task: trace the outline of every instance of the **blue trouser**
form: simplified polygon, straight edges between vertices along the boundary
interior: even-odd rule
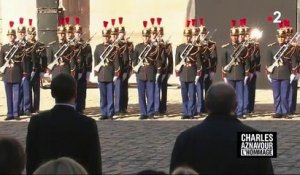
[[[168,82],[169,76],[167,73],[164,78],[163,76],[163,78],[161,82],[161,96],[160,107],[159,112],[161,113],[165,113],[167,110],[167,98]]]
[[[32,100],[32,112],[38,112],[40,108],[40,72],[36,72],[34,76],[33,76],[31,80],[32,96],[33,97]]]
[[[124,74],[123,72],[122,81],[121,87],[122,87],[120,98],[121,98],[120,101],[121,101],[120,106],[120,112],[126,112],[127,110],[129,97],[128,99],[128,87],[129,89],[128,83],[129,79],[129,75],[128,73]]]
[[[288,101],[289,111],[290,114],[294,114],[296,110],[297,102],[297,92],[298,80],[294,80],[294,82],[293,80],[290,86],[290,89]]]
[[[245,83],[244,83],[243,98],[243,114],[247,114],[250,112],[249,108],[250,92],[250,80],[249,77],[245,85]]]
[[[159,113],[160,111],[161,95],[161,90],[162,80],[162,76],[159,76],[158,80],[155,83],[155,88],[154,103],[154,109],[155,113]]]
[[[7,103],[7,117],[16,117],[20,115],[19,111],[19,107],[20,91],[20,83],[12,83],[4,82],[6,95]]]
[[[253,76],[251,80],[249,80],[249,112],[253,112],[254,110],[255,101],[256,87],[256,83],[257,77],[256,73],[253,73]]]
[[[121,109],[120,110],[121,106],[121,96],[122,84],[122,80],[123,79],[119,78],[115,80],[114,83],[114,107],[115,113],[118,113],[122,111],[120,111]]]
[[[200,80],[196,83],[197,99],[197,111],[195,112],[200,113],[204,112],[204,103],[203,92],[204,88],[203,79],[201,78],[198,79]]]
[[[114,98],[113,100],[114,87],[113,82],[99,82],[100,98],[100,112],[102,116],[108,117],[112,117],[114,114]]]
[[[228,80],[228,83],[234,88],[236,93],[238,106],[237,105],[236,114],[238,116],[243,115],[243,98],[244,84],[244,80]]]
[[[137,79],[138,90],[139,100],[140,111],[141,115],[149,116],[153,116],[154,114],[154,99],[155,87],[155,83],[154,81],[150,81],[142,80]],[[147,98],[147,105],[146,102],[146,96]]]
[[[30,78],[28,77],[26,77],[22,79],[20,91],[20,113],[22,114],[26,112],[32,113],[32,102],[31,87]]]
[[[87,84],[86,76],[84,73],[83,76],[78,80],[77,81],[77,90],[76,107],[76,111],[81,112],[85,109],[85,102],[86,98]]]
[[[184,116],[194,116],[195,110],[196,97],[196,93],[195,82],[185,82],[181,81],[181,87],[182,105],[183,111],[182,111]]]
[[[283,115],[288,113],[288,99],[290,87],[290,80],[280,80],[272,79],[272,85],[274,102],[275,110],[276,114],[283,114]]]

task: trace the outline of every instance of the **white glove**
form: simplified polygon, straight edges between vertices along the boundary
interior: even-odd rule
[[[210,75],[209,73],[210,80],[213,80],[215,75],[215,72],[210,72]]]
[[[296,80],[299,80],[300,78],[300,74],[297,74],[296,76]]]
[[[250,73],[249,78],[249,80],[252,80],[253,76],[253,73]]]
[[[204,77],[204,79],[208,78],[208,74],[205,74]]]
[[[33,80],[34,76],[35,76],[36,72],[32,71],[30,76],[30,80]]]
[[[87,72],[86,75],[86,80],[89,81],[90,79],[90,73],[92,72]]]
[[[195,80],[195,84],[197,84],[199,81],[200,76],[196,76]]]
[[[78,73],[78,77],[77,80],[80,80],[82,77],[82,73]]]
[[[118,78],[117,76],[114,76],[113,79],[114,83]]]
[[[244,85],[246,85],[249,77],[247,76],[245,76],[244,79]]]
[[[270,74],[268,74],[267,77],[270,83],[272,82],[272,80]]]
[[[295,74],[291,74],[290,77],[290,84],[295,80],[296,76]]]
[[[224,82],[227,83],[228,83],[227,77],[226,79],[224,76]]]
[[[25,81],[26,77],[23,77],[22,80],[22,82]]]
[[[40,78],[43,78],[45,75],[45,73],[41,72],[40,74]]]
[[[155,81],[158,82],[158,81],[160,74],[156,74]]]

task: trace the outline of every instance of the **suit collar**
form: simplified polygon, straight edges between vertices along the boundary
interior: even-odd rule
[[[53,110],[61,109],[71,111],[75,111],[75,107],[69,104],[63,104],[59,103],[61,104],[56,104],[53,108]]]
[[[207,116],[205,120],[203,121],[216,121],[220,120],[221,122],[221,120],[224,121],[239,121],[235,115],[223,115],[217,114],[213,114],[208,116]]]

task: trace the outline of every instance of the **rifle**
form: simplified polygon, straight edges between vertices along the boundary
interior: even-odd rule
[[[200,32],[197,36],[197,37],[193,42],[188,44],[185,48],[183,52],[182,52],[180,56],[181,60],[180,63],[175,66],[175,70],[176,72],[180,72],[182,67],[186,62],[187,57],[191,54],[190,53],[192,50],[196,45],[196,44],[200,37],[201,33]]]
[[[59,64],[59,59],[61,59],[61,58],[65,53],[68,49],[71,44],[74,43],[75,39],[74,37],[73,39],[64,44],[61,48],[60,46],[60,49],[54,54],[55,60],[50,63],[47,67],[50,71],[52,71],[54,67],[55,66]]]
[[[298,41],[299,35],[298,31],[287,44],[282,45],[275,55],[273,57],[274,61],[275,60],[273,64],[266,69],[269,73],[273,73],[275,67],[279,67],[283,62],[282,57],[285,55],[289,48],[291,44],[292,44]]]
[[[138,58],[139,58],[139,61],[137,65],[135,67],[134,65],[133,71],[136,73],[138,73],[141,66],[144,66],[144,62],[146,61],[146,57],[149,55],[150,51],[151,50],[153,45],[157,44],[156,40],[156,36],[153,41],[149,44],[147,44],[147,45],[140,54]]]
[[[6,55],[4,59],[6,60],[5,64],[4,65],[0,67],[0,74],[4,74],[7,67],[9,67],[10,64],[14,64],[13,58],[16,53],[19,49],[20,45],[18,44],[14,44],[14,45],[9,51]]]
[[[107,47],[106,48],[102,54],[100,55],[100,59],[101,59],[100,63],[94,67],[94,71],[97,72],[99,72],[102,66],[103,67],[104,67],[108,65],[109,61],[109,59],[108,58],[115,47],[116,46],[118,45],[121,40],[121,38],[125,35],[121,33],[117,36],[119,37],[111,44]]]

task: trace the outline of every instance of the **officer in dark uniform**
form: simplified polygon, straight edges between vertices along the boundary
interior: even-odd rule
[[[95,69],[95,73],[98,78],[99,87],[100,91],[100,111],[101,115],[100,119],[102,120],[107,119],[113,119],[114,113],[114,80],[115,80],[120,77],[119,76],[120,69],[119,62],[119,55],[118,50],[116,46],[109,48],[112,48],[112,50],[107,49],[111,43],[110,42],[110,34],[111,30],[107,28],[108,22],[104,20],[103,24],[105,29],[102,30],[103,42],[103,43],[96,46],[94,54],[95,63],[95,67],[99,66],[97,65],[103,62],[103,66],[98,70]],[[101,54],[103,58],[102,60],[101,58]]]
[[[91,70],[92,72],[92,61],[93,63],[92,54],[92,50],[90,44],[82,39],[82,27],[80,24],[80,20],[77,16],[77,18],[75,18],[74,35],[76,42],[75,40],[74,53],[73,59],[75,66],[75,77],[74,77],[77,81],[77,92],[76,107],[76,111],[83,113],[83,112],[85,108],[86,102],[87,82],[89,81]]]
[[[204,22],[203,18],[199,18],[200,27],[199,25],[200,33],[200,40],[204,40],[204,50],[202,53],[203,56],[204,54],[203,65],[203,83],[204,89],[205,95],[208,89],[211,85],[215,75],[217,66],[217,55],[216,42],[215,42],[211,40],[207,36],[208,32],[206,26],[204,26]],[[203,111],[200,111],[201,113],[206,111],[204,107],[202,107]]]
[[[160,87],[161,90],[159,106],[159,114],[161,115],[165,115],[167,111],[167,98],[168,82],[170,75],[174,74],[173,73],[173,66],[174,68],[173,61],[173,56],[172,45],[168,40],[166,41],[163,40],[164,32],[164,30],[162,26],[161,27],[161,22],[162,18],[157,18],[157,24],[158,24],[157,28],[158,32],[158,36],[157,37],[164,54],[165,54],[165,60],[162,64]]]
[[[36,30],[34,26],[32,26],[32,19],[29,19],[29,26],[27,29],[28,43],[30,46],[27,50],[27,55],[31,55],[32,61],[33,67],[32,65],[32,70],[30,78],[31,82],[32,103],[32,112],[34,113],[39,112],[40,106],[40,74],[45,72],[47,66],[47,62],[46,47],[44,44],[36,40]]]
[[[26,114],[24,115],[31,116],[32,106],[31,84],[30,80],[31,78],[31,74],[33,67],[32,55],[26,51],[29,50],[32,45],[26,40],[26,28],[23,24],[24,20],[25,19],[21,17],[19,20],[20,25],[17,30],[18,34],[18,40],[19,44],[22,48],[22,58],[23,72],[23,76],[21,84],[20,95],[20,115]]]
[[[199,73],[196,77],[196,81],[195,83],[196,87],[197,101],[197,107],[194,113],[194,115],[199,115],[201,118],[202,116],[202,112],[204,112],[204,103],[203,92],[204,88],[203,81],[204,77],[203,76],[203,67],[202,63],[205,59],[206,60],[205,55],[203,54],[205,51],[205,46],[200,43],[200,29],[201,28],[197,27],[197,23],[196,19],[191,19],[192,27],[192,39],[194,42],[195,40],[200,53],[196,54],[198,55],[197,60],[199,60],[200,63],[201,61],[200,69],[198,69]]]
[[[120,115],[121,101],[121,91],[123,90],[122,83],[122,73],[121,71],[123,67],[122,62],[120,57],[116,58],[119,60],[120,68],[120,77],[119,75],[117,79],[114,79],[114,114],[118,116]],[[119,35],[118,27],[115,27],[115,19],[111,19],[112,26],[110,34],[111,43],[114,43],[117,39]]]
[[[164,45],[163,47],[163,43],[160,43],[158,38],[158,28],[155,24],[155,18],[150,18],[151,25],[150,30],[151,42],[157,42],[157,53],[161,66],[161,70],[160,68],[161,73],[155,79],[155,83],[154,102],[154,116],[155,118],[160,116],[161,115],[160,113],[161,95],[162,75],[163,77],[162,70],[163,70],[162,68],[166,63]]]
[[[0,54],[0,62],[1,72],[3,75],[3,81],[4,81],[6,97],[7,101],[7,110],[8,110],[6,119],[4,120],[11,120],[15,119],[19,120],[20,118],[19,103],[21,82],[23,77],[23,73],[22,58],[20,55],[20,49],[17,42],[15,41],[16,37],[16,31],[13,27],[14,23],[13,21],[10,21],[9,26],[10,24],[10,28],[7,33],[9,43],[2,46]],[[5,57],[9,54],[11,58],[11,59]],[[4,65],[6,69],[1,69],[3,68]],[[17,53],[13,54],[15,50],[16,52]]]
[[[244,116],[249,117],[250,117],[250,111],[253,112],[255,99],[256,79],[256,72],[257,62],[261,61],[260,60],[260,57],[258,43],[250,43],[246,49],[246,53],[247,53],[244,57],[244,59],[248,59],[249,61],[250,66],[248,72],[248,79],[246,79],[244,83],[243,102],[243,112]],[[239,43],[242,44],[247,40],[249,40],[250,34],[250,28],[246,26],[247,20],[246,22],[246,18],[242,18],[241,20],[240,18],[240,25],[238,29],[239,31]],[[252,110],[250,110],[250,105],[251,107]]]
[[[140,112],[141,114],[140,119],[148,119],[146,118],[153,119],[154,117],[154,109],[155,87],[155,83],[160,76],[161,70],[161,63],[163,62],[163,58],[161,58],[158,41],[154,40],[150,41],[150,35],[151,31],[147,27],[147,21],[143,21],[144,28],[142,31],[143,38],[143,42],[136,45],[133,57],[133,69],[136,74],[138,89],[139,100]],[[147,102],[145,101],[147,96]]]
[[[279,50],[286,42],[285,37],[286,39],[286,31],[281,27],[283,27],[281,22],[279,25],[279,29],[277,29],[277,42],[279,43],[274,43],[269,45],[268,55],[266,68],[268,74],[268,78],[271,83],[273,92],[274,103],[275,109],[275,115],[273,115],[273,118],[288,118],[288,119],[292,118],[289,114],[288,116],[289,111],[288,106],[288,99],[290,87],[290,78],[292,69],[296,65],[296,61],[295,54],[292,55],[292,57],[285,55],[277,60],[274,59],[274,57]],[[294,48],[290,46],[289,49],[290,49]],[[291,61],[292,63],[292,67],[291,66]],[[273,67],[273,69],[270,68]]]
[[[123,34],[121,40],[119,44],[120,60],[120,64],[121,72],[120,70],[121,85],[122,89],[120,92],[120,115],[123,115],[127,113],[128,102],[129,98],[128,93],[128,83],[132,70],[132,60],[131,58],[134,52],[134,47],[132,42],[128,41],[129,38],[125,38],[126,31],[124,26],[122,26],[123,20],[122,16],[118,18],[119,23],[118,30],[119,34]]]
[[[299,67],[299,56],[297,53],[297,47],[296,43],[292,43],[292,45],[288,53],[287,52],[287,56],[297,60],[290,60],[292,67],[292,74],[291,74],[289,95],[288,102],[289,113],[290,115],[294,115],[296,111],[297,101],[297,95],[298,81],[297,70]],[[290,42],[290,39],[294,36],[293,33],[293,29],[290,25],[290,21],[287,19],[286,18],[283,22],[284,27],[283,28],[286,32],[286,43]],[[294,61],[294,65],[293,63]]]
[[[57,29],[58,42],[51,44],[47,50],[48,68],[48,73],[52,73],[51,77],[54,78],[57,74],[61,73],[65,73],[70,74],[72,69],[74,70],[75,68],[71,68],[71,64],[73,53],[67,42],[66,37],[66,28],[64,25],[64,19],[60,19],[60,24]],[[55,57],[56,53],[58,56],[61,55],[58,59],[57,62],[59,62],[52,67],[51,66],[56,59]]]
[[[248,114],[250,114],[254,112],[255,99],[256,89],[257,72],[260,72],[261,65],[260,64],[260,51],[259,44],[256,40],[256,42],[252,43],[248,46],[248,50],[250,62],[249,75],[248,81],[246,81],[244,95],[244,114],[250,113]],[[238,28],[240,29],[240,36],[244,36],[245,40],[249,39],[250,35],[250,28],[246,26],[247,21],[246,18],[240,20],[242,20],[242,27]],[[248,115],[249,117],[252,115]]]
[[[232,26],[230,30],[231,39],[231,43],[226,44],[222,46],[223,49],[222,54],[223,58],[222,59],[222,71],[224,79],[225,82],[229,84],[234,88],[236,92],[238,105],[237,107],[236,114],[238,118],[242,118],[243,119],[247,117],[243,112],[244,107],[243,106],[244,88],[244,84],[248,79],[248,73],[250,65],[250,63],[249,59],[244,57],[244,55],[234,55],[235,51],[239,46],[238,39],[239,31],[237,26],[236,28],[236,21],[232,19]],[[233,63],[234,63],[229,70],[227,68],[232,59],[235,59]]]
[[[193,29],[189,28],[190,22],[188,19],[186,23],[186,27],[183,33],[186,39],[186,42],[177,46],[176,50],[175,61],[175,67],[176,75],[179,76],[181,84],[182,106],[183,111],[182,119],[190,119],[194,118],[195,113],[196,109],[195,107],[196,103],[196,90],[195,83],[198,82],[201,75],[201,61],[199,58],[199,47],[196,46],[195,42],[192,43],[192,30]],[[188,49],[187,46],[191,47],[191,51],[187,52]]]

